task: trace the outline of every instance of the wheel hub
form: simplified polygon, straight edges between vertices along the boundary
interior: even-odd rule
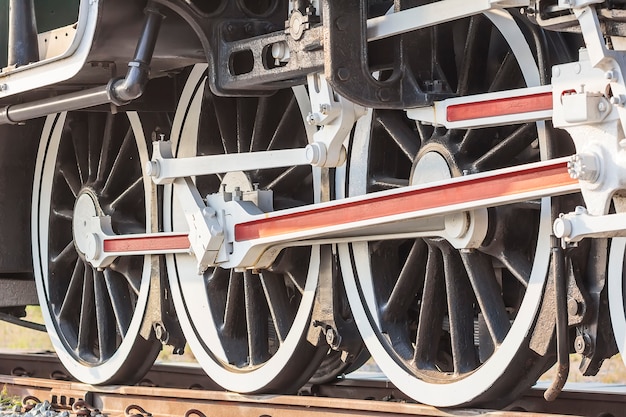
[[[456,249],[463,249],[478,248],[486,236],[488,228],[488,214],[486,208],[467,212],[456,213],[445,216],[445,237]],[[450,155],[444,147],[434,146],[430,148],[426,147],[418,156],[413,166],[410,178],[410,185],[417,185],[446,180],[452,178],[454,173],[460,172]]]
[[[233,192],[237,190],[244,192],[248,192],[253,191],[253,184],[249,177],[245,172],[241,171],[237,171],[235,172],[230,172],[225,174],[221,183],[221,189],[225,192]]]
[[[74,244],[80,257],[84,259],[94,259],[100,251],[100,241],[92,231],[93,229],[92,222],[98,221],[99,215],[102,211],[99,204],[96,196],[92,191],[87,189],[82,191],[79,195],[75,203],[72,224],[72,229]]]

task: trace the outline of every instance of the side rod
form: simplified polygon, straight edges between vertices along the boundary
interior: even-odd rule
[[[385,227],[398,231],[398,225],[407,225],[406,231],[410,233],[416,219],[427,219],[489,207],[577,192],[580,184],[571,178],[567,170],[568,157],[551,160],[461,177],[425,185],[409,187],[269,213],[262,213],[249,201],[222,201],[217,194],[210,196],[208,208],[212,211],[224,213],[220,222],[224,230],[225,242],[221,250],[229,252],[217,262],[220,266],[249,268],[262,267],[273,260],[271,253],[279,253],[273,248],[353,240],[366,240],[385,232]],[[193,252],[190,245],[191,237],[188,232],[179,233],[114,236],[102,236],[104,258],[133,254]],[[204,254],[194,254],[200,259]],[[422,235],[429,232],[419,231]]]

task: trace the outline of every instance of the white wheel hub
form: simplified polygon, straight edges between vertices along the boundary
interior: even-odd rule
[[[80,254],[84,255],[85,259],[95,259],[99,254],[101,250],[100,240],[92,231],[92,221],[97,220],[98,212],[97,203],[89,192],[83,192],[77,200],[74,209],[74,213],[72,221],[72,230],[74,239],[74,243]]]

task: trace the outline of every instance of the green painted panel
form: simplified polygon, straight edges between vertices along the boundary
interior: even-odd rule
[[[69,25],[74,23],[78,20],[79,0],[35,0],[35,9],[38,31],[39,33],[48,31],[57,28]],[[7,0],[0,0],[1,1],[9,1]]]
[[[38,32],[45,32],[57,28],[69,25],[74,23],[78,20],[79,0],[35,0],[35,10],[37,22]],[[9,0],[0,0],[0,68],[6,67],[7,62],[8,30],[8,8]]]
[[[0,0],[0,68],[6,67],[8,59],[8,0]]]

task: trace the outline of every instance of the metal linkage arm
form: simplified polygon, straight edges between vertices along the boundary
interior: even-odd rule
[[[486,232],[485,222],[479,209],[549,196],[571,193],[579,189],[578,182],[572,179],[567,172],[567,158],[554,160],[482,173],[424,185],[410,187],[264,214],[252,198],[235,196],[231,199],[220,193],[207,196],[206,205],[189,178],[176,180],[174,184],[176,197],[182,207],[190,232],[115,236],[107,225],[107,218],[99,215],[87,198],[76,203],[81,215],[75,215],[75,238],[79,249],[94,266],[103,267],[117,256],[134,254],[193,252],[198,261],[199,273],[212,264],[229,268],[267,268],[284,247],[376,238],[394,238],[398,236],[443,236],[459,248],[470,247],[481,242]]]
[[[195,176],[206,175],[238,171],[243,167],[247,170],[254,170],[312,164],[313,156],[313,151],[308,147],[300,149],[295,149],[216,155],[200,156],[184,158],[173,158],[170,141],[155,141],[153,145],[153,154],[152,159],[147,165],[146,170],[156,184],[172,184],[175,179]]]

